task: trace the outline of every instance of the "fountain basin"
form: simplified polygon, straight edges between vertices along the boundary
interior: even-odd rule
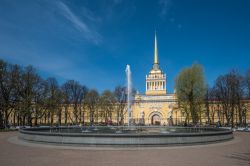
[[[30,128],[20,129],[19,135],[19,139],[30,141],[43,143],[66,144],[72,145],[77,144],[77,145],[102,146],[104,145],[109,146],[166,146],[173,145],[196,144],[205,144],[209,143],[229,140],[233,138],[232,130],[215,128],[194,128],[172,127],[136,127],[136,129],[131,130],[128,128],[122,128],[118,127],[113,129],[106,127],[95,127],[95,131],[93,128],[70,127],[63,127],[55,128],[45,127],[43,128]],[[90,132],[81,132],[87,130]]]

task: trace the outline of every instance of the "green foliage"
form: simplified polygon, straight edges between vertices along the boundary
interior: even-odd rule
[[[197,123],[198,121],[198,112],[202,110],[200,110],[200,105],[202,104],[206,90],[206,84],[204,76],[204,72],[202,66],[198,64],[194,64],[189,68],[187,68],[181,71],[179,75],[177,76],[175,80],[176,84],[175,87],[176,93],[178,100],[179,105],[183,110],[186,114],[187,116],[191,115],[193,123]]]

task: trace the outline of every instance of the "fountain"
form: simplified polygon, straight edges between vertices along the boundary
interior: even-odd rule
[[[233,138],[232,130],[225,129],[219,128],[207,128],[201,127],[197,128],[193,127],[177,127],[155,126],[133,126],[133,130],[132,130],[126,126],[117,126],[113,127],[107,126],[85,126],[83,127],[52,127],[54,128],[47,127],[25,128],[19,130],[19,139],[29,141],[40,143],[44,143],[63,144],[72,145],[74,144],[86,146],[170,146],[174,145],[197,144],[204,144],[223,141],[229,140]]]

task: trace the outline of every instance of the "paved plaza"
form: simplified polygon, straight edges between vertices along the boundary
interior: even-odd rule
[[[223,165],[227,166],[246,165],[250,165],[250,132],[235,132],[233,140],[221,143],[205,145],[187,146],[172,147],[144,148],[105,148],[83,147],[71,147],[61,146],[45,145],[29,143],[24,142],[17,139],[17,132],[0,132],[0,166],[53,166],[57,165],[64,166],[81,166],[79,165],[88,166],[135,166],[139,165],[144,166],[154,166],[158,165],[171,166],[182,166],[187,165],[196,166],[207,166],[211,165],[214,166]]]

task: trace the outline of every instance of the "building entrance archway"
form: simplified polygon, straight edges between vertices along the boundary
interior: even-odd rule
[[[162,120],[163,116],[162,113],[159,111],[152,111],[148,116],[148,123],[152,125],[161,125],[163,118]]]
[[[158,114],[154,114],[151,118],[151,125],[161,125],[161,118]]]

